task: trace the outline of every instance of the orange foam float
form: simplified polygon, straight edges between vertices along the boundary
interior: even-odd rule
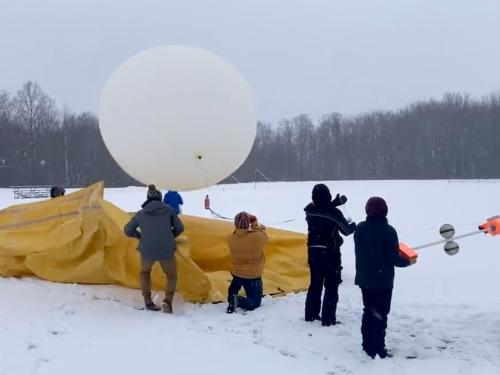
[[[500,234],[500,215],[497,215],[487,219],[487,221],[479,226],[479,229],[486,233],[487,233],[493,236]]]

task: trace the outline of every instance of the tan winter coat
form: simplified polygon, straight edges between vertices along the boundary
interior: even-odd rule
[[[257,224],[252,224],[252,228],[248,230],[246,229],[237,229],[229,236],[227,240],[232,259],[232,264],[231,273],[235,276],[247,279],[261,278],[265,261],[263,251],[268,239],[265,229]]]

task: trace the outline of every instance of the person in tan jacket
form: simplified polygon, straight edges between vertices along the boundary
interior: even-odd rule
[[[256,217],[245,212],[241,212],[236,215],[234,220],[235,228],[234,232],[228,237],[227,242],[230,250],[232,261],[231,271],[233,278],[228,290],[228,302],[227,313],[233,313],[238,306],[246,310],[253,310],[259,307],[261,303],[263,289],[262,282],[262,274],[265,260],[263,251],[268,239],[264,226],[259,225]],[[242,286],[245,291],[246,297],[238,296],[238,293]]]

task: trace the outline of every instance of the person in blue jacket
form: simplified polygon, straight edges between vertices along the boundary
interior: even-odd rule
[[[170,190],[164,195],[163,202],[171,207],[176,213],[178,216],[181,212],[181,207],[179,206],[183,205],[183,200],[181,196],[177,191]]]

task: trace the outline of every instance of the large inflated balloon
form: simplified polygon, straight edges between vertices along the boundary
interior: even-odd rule
[[[114,158],[125,171],[138,180],[146,184],[153,183],[162,188],[177,190],[190,190],[213,185],[233,173],[245,160],[254,142],[256,130],[256,114],[250,87],[232,66],[212,53],[198,48],[178,46],[169,46],[150,49],[137,54],[120,65],[112,74],[106,83],[101,96],[100,121],[101,132],[106,145]]]

